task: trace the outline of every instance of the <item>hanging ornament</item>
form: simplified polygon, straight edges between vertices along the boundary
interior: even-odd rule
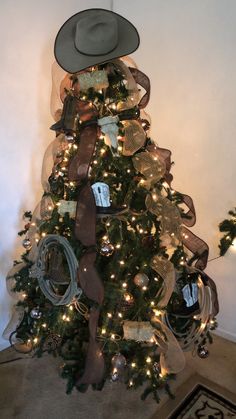
[[[69,142],[73,142],[75,139],[75,135],[74,137],[73,133],[67,133],[65,136],[65,140],[67,140]]]
[[[199,344],[197,351],[198,356],[203,359],[207,358],[209,356],[209,352],[206,346],[200,345]]]
[[[30,250],[32,246],[32,244],[30,240],[31,239],[25,238],[22,242],[23,247],[27,250]]]
[[[30,315],[32,319],[36,319],[37,320],[41,318],[42,314],[42,312],[40,312],[39,308],[34,308],[30,311]]]
[[[126,312],[132,308],[134,304],[134,299],[132,295],[128,293],[125,293],[124,295],[124,299],[121,301],[120,306],[120,310],[124,312]]]
[[[150,322],[146,321],[142,322],[138,321],[133,321],[125,320],[123,324],[123,328],[124,338],[126,340],[133,340],[143,342],[150,342],[153,337],[154,333],[154,329]]]
[[[159,362],[154,362],[153,366],[153,370],[158,376],[161,372],[161,367]]]
[[[114,382],[118,381],[119,379],[119,375],[117,369],[114,368],[114,369],[111,375],[111,381]]]
[[[24,226],[24,229],[27,230],[30,228],[31,224],[30,222],[28,223]]]
[[[100,253],[103,257],[104,256],[108,257],[112,255],[114,251],[114,247],[111,242],[110,244],[110,242],[109,239],[105,240],[101,243]]]
[[[44,344],[44,349],[47,351],[52,351],[56,349],[61,345],[62,339],[59,335],[51,333],[47,337]]]
[[[115,355],[114,355],[111,361],[113,368],[114,368],[118,370],[122,369],[126,366],[127,362],[125,357],[120,353],[119,353]]]
[[[96,71],[80,73],[77,77],[77,79],[79,83],[80,91],[86,91],[91,88],[92,88],[96,91],[107,88],[109,84],[107,73],[105,70],[94,70]]]
[[[154,244],[154,237],[151,235],[147,235],[143,237],[142,240],[142,245],[147,248],[152,248]]]
[[[96,182],[96,183],[92,185],[92,188],[96,204],[97,207],[101,207],[106,208],[111,206],[110,201],[110,196],[109,187],[106,183],[100,182]]]
[[[147,286],[149,282],[149,278],[148,277],[145,273],[139,272],[139,273],[135,275],[134,280],[135,285],[136,285],[141,288],[145,287]]]

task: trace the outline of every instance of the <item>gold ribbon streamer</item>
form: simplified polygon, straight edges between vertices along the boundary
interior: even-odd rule
[[[181,227],[182,221],[179,210],[175,204],[167,198],[161,195],[159,191],[156,191],[151,194],[147,195],[146,200],[146,206],[149,211],[157,216],[161,223],[161,227],[162,229],[161,234],[167,233],[181,241]]]
[[[146,134],[140,123],[140,122],[133,120],[129,121],[126,121],[122,122],[125,132],[125,139],[123,149],[123,155],[127,156],[131,156],[132,155],[142,147],[144,146],[146,139]]]
[[[159,159],[159,157],[147,151],[140,153],[132,158],[133,164],[135,169],[142,174],[143,174],[146,179],[142,184],[146,189],[149,189],[162,178],[166,170],[166,168],[164,162]]]
[[[161,371],[162,375],[169,374],[176,374],[183,370],[185,366],[185,358],[182,350],[177,340],[174,335],[168,327],[157,317],[153,317],[152,320],[153,323],[158,325],[165,336],[165,341],[159,334],[156,330],[155,337],[157,338],[157,342],[159,346],[161,351],[160,358]]]

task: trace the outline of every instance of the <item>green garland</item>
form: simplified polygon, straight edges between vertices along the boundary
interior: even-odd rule
[[[226,219],[222,221],[219,225],[219,230],[224,233],[224,235],[220,240],[219,249],[220,247],[220,256],[224,256],[228,250],[233,244],[233,243],[236,238],[236,207],[235,209],[228,212],[229,216],[230,214],[230,219]]]

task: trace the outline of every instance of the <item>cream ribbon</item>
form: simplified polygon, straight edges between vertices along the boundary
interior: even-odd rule
[[[152,258],[150,266],[159,275],[161,276],[164,282],[163,286],[160,291],[161,295],[161,299],[158,303],[159,308],[160,307],[165,307],[168,303],[174,290],[176,279],[175,271],[173,263],[169,260],[161,256],[156,255]]]

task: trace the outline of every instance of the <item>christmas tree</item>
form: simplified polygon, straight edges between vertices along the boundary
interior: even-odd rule
[[[204,272],[207,263],[208,251],[207,244],[187,229],[195,224],[195,209],[191,198],[172,189],[171,152],[158,146],[150,137],[150,119],[143,109],[149,104],[150,84],[148,77],[132,65],[128,57],[120,58],[115,55],[106,60],[92,56],[94,63],[83,68],[63,63],[64,73],[56,63],[54,69],[52,108],[55,124],[51,127],[56,133],[56,139],[49,145],[44,157],[42,173],[43,197],[33,213],[28,211],[23,215],[27,222],[22,232],[24,251],[21,261],[16,261],[8,277],[8,283],[20,298],[16,308],[17,327],[12,331],[12,322],[5,333],[16,350],[41,356],[45,351],[63,358],[62,376],[68,379],[67,391],[71,392],[74,386],[83,393],[89,385],[101,390],[106,380],[123,381],[130,389],[145,384],[143,399],[150,393],[159,401],[158,390],[164,388],[170,394],[169,379],[184,368],[185,359],[183,351],[195,348],[201,358],[208,355],[207,340],[211,342],[209,330],[214,328],[218,305],[215,283]],[[102,10],[114,19],[120,15]],[[55,44],[60,41],[60,31]]]

